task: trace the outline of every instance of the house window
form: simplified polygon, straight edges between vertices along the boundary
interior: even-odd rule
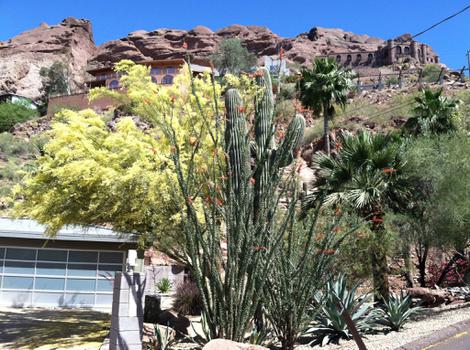
[[[410,54],[410,46],[409,48],[408,46],[404,48],[404,53],[408,55]]]
[[[151,78],[153,83],[157,84],[158,82],[157,77],[154,75],[152,75]]]
[[[156,75],[160,74],[160,68],[151,68],[150,74],[152,75]]]
[[[111,89],[115,89],[119,87],[119,81],[117,80],[112,80],[109,84],[109,88]]]
[[[168,67],[167,70],[167,74],[171,74],[172,75],[176,74],[176,67]]]
[[[359,62],[361,61],[362,57],[362,55],[361,54],[357,54],[356,57],[356,61]]]
[[[162,79],[161,83],[165,85],[168,85],[173,83],[173,76],[169,75],[165,75]]]
[[[371,62],[373,59],[373,54],[369,53],[368,56],[368,62]]]
[[[341,55],[337,55],[336,58],[336,62],[341,63]]]
[[[396,49],[396,53],[398,54],[402,54],[402,48],[399,46],[397,46]]]

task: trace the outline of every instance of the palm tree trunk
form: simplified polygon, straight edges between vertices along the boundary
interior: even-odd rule
[[[331,154],[330,146],[329,127],[329,104],[324,102],[323,107],[323,115],[324,121],[323,119],[324,125],[323,124],[324,133],[324,149],[328,156]]]

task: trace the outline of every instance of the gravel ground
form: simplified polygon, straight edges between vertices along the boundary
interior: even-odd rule
[[[368,335],[364,341],[368,349],[373,350],[392,350],[417,339],[431,334],[437,331],[461,321],[470,319],[470,303],[460,304],[461,305],[449,306],[425,310],[417,319],[406,324],[401,332],[392,332],[385,334]],[[338,345],[330,345],[323,347],[313,347],[301,346],[295,349],[302,350],[312,349],[331,350],[351,350],[358,349],[354,341],[348,341],[342,342]]]

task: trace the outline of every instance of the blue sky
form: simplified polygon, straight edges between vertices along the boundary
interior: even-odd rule
[[[135,30],[142,29],[151,30],[162,27],[184,29],[190,29],[197,25],[205,25],[215,30],[231,24],[259,25],[266,26],[281,36],[290,37],[306,31],[315,26],[340,28],[360,34],[367,34],[384,38],[394,37],[404,33],[417,33],[469,4],[469,0],[366,0],[359,1],[332,0],[328,1],[308,0],[289,0],[285,1],[271,0],[219,0],[181,0],[177,1],[145,0],[133,1],[123,0],[0,0],[0,40],[5,40],[23,31],[37,26],[42,22],[54,24],[69,16],[90,19],[93,23],[95,42],[99,44],[112,39],[120,38]],[[453,68],[460,68],[466,64],[466,50],[470,48],[470,10],[416,39],[433,46],[441,57],[442,62]]]

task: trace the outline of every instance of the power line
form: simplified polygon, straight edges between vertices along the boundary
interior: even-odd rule
[[[427,32],[445,22],[449,20],[470,9],[470,5],[467,5],[466,7],[459,11],[453,14],[434,24],[422,31],[412,36],[411,39],[413,39]]]

